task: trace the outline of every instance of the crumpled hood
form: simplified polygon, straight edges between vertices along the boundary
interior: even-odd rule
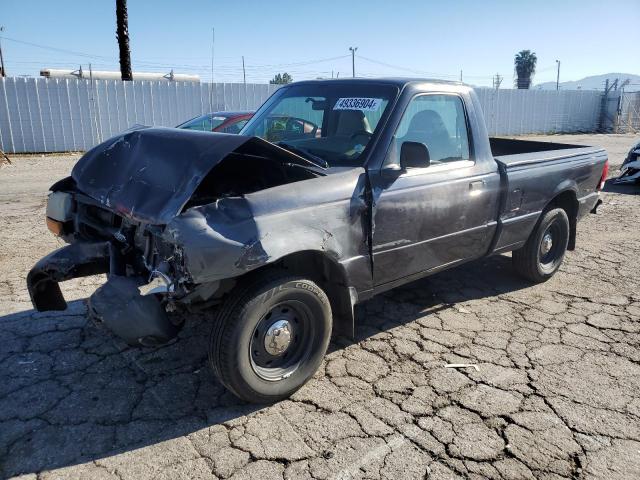
[[[136,220],[154,224],[166,224],[181,211],[207,173],[228,155],[243,146],[252,147],[256,154],[269,155],[287,162],[308,165],[314,165],[305,159],[256,137],[165,128],[149,128],[145,127],[118,135],[89,150],[77,163],[71,172],[78,190],[100,202],[104,206],[123,215]]]

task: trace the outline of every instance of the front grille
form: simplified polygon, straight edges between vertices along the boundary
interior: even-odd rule
[[[91,240],[107,240],[112,239],[114,234],[119,231],[122,224],[122,217],[100,206],[97,202],[90,198],[78,195],[76,198],[77,202],[76,206],[75,227],[77,234],[83,238]]]

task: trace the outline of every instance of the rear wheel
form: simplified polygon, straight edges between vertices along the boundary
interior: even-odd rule
[[[556,208],[543,213],[541,219],[524,246],[512,252],[512,259],[515,270],[522,276],[536,283],[544,282],[553,276],[562,263],[568,244],[570,227],[568,217],[564,209]]]
[[[269,403],[286,398],[302,386],[315,373],[325,354],[331,334],[331,311],[329,301],[324,291],[309,279],[291,276],[284,272],[277,271],[254,277],[251,281],[237,287],[222,307],[212,329],[209,351],[209,359],[214,371],[222,383],[239,398],[254,403]]]

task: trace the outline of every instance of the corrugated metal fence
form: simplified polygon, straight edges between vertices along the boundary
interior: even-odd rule
[[[581,90],[565,91],[501,89],[480,88],[476,91],[483,109],[487,129],[490,135],[518,135],[522,134],[594,132],[598,130],[602,105],[602,92],[590,90]]]
[[[94,81],[66,79],[24,78],[7,77],[0,80],[0,149],[10,153],[33,152],[52,152],[86,150],[103,140],[136,124],[163,126],[174,126],[201,113],[219,110],[252,110],[260,106],[278,87],[274,85],[257,84],[227,84],[134,81],[128,82],[101,80]],[[487,127],[491,135],[511,135],[537,133],[593,132],[597,130],[600,116],[602,93],[595,91],[498,90],[479,87],[477,92],[484,111]]]
[[[30,78],[17,78],[7,77],[0,80],[0,148],[6,152],[53,152],[86,150],[100,142],[136,124],[160,126],[174,126],[202,113],[220,110],[253,110],[260,106],[279,86],[264,84],[243,84],[174,82],[90,80]]]

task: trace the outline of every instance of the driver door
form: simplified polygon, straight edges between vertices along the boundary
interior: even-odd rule
[[[403,142],[418,142],[427,146],[430,158],[428,162],[408,168],[384,169],[372,178],[374,195],[373,237],[372,241],[374,281],[376,287],[392,286],[396,281],[413,276],[418,277],[435,270],[483,255],[488,249],[492,238],[489,226],[496,208],[497,196],[486,192],[496,187],[497,175],[477,165],[470,149],[468,124],[462,99],[455,94],[421,94],[411,100],[397,129],[389,154],[398,158]]]

